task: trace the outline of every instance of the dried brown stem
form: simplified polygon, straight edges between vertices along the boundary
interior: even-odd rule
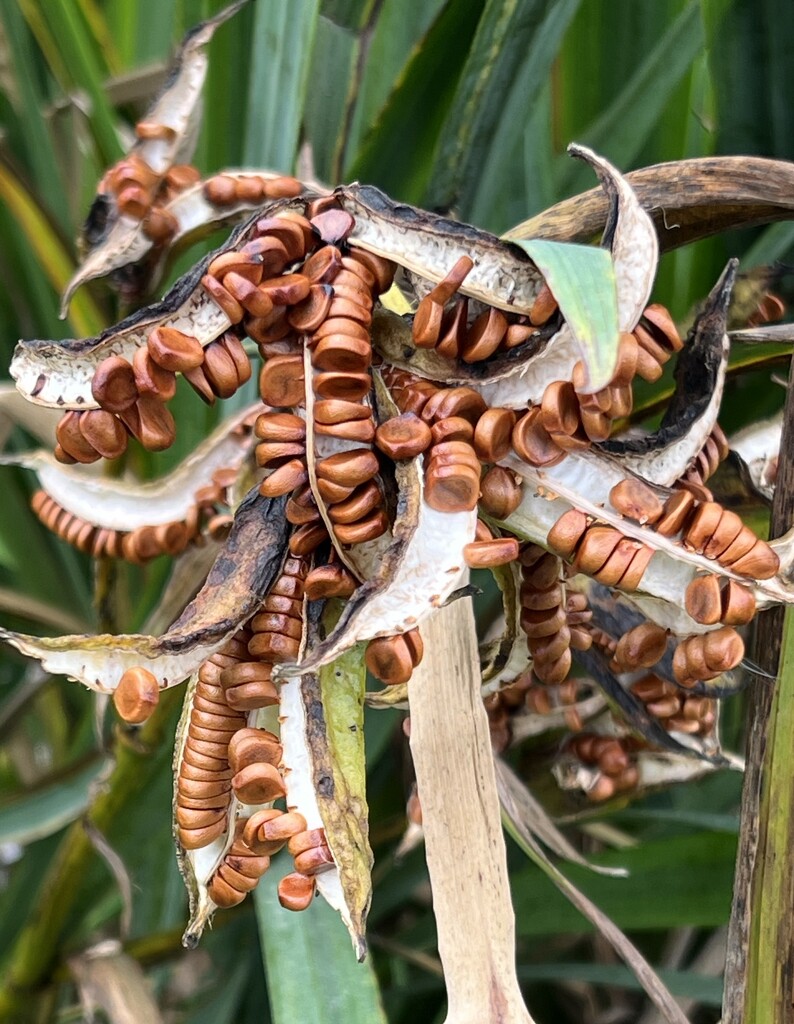
[[[433,893],[439,952],[444,968],[448,999],[447,1024],[532,1024],[518,985],[515,969],[515,923],[510,894],[493,759],[487,719],[480,694],[480,672],[471,600],[467,597],[444,607],[422,626],[426,654],[410,680],[411,747],[423,813],[427,860]]]
[[[768,678],[756,677],[750,690],[750,720],[741,815],[741,828],[726,962],[723,1024],[747,1024],[755,1016],[748,987],[758,951],[753,941],[762,909],[762,900],[773,868],[780,876],[775,889],[780,893],[794,892],[794,861],[787,850],[775,849],[770,837],[771,823],[763,812],[771,807],[764,799],[765,788],[770,786],[769,724],[775,698],[775,688]],[[794,518],[794,366],[792,362],[771,522],[770,536],[779,536],[789,528]],[[782,1015],[767,1019],[764,1024],[783,1024],[791,1019],[791,1008],[794,1004],[794,920],[789,899],[784,903],[772,910],[777,916],[775,946],[776,973],[779,987],[776,1004]],[[778,671],[785,609],[777,607],[764,612],[758,619],[753,657],[757,664],[774,678]],[[793,798],[794,778],[787,780],[789,805]]]

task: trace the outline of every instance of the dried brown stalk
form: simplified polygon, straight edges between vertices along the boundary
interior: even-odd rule
[[[480,694],[481,683],[474,619],[470,597],[448,604],[423,625],[425,655],[410,681],[411,747],[422,804],[427,860],[431,881],[440,955],[443,964],[448,997],[447,1024],[532,1024],[523,1000],[515,972],[515,922],[507,876],[506,857],[488,723]]]

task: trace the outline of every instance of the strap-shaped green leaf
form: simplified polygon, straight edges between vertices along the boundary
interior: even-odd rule
[[[289,858],[279,858],[265,875],[254,893],[254,898],[268,986],[271,1013],[274,1024],[292,1024],[299,1020],[322,1024],[386,1024],[375,975],[370,960],[358,964],[351,950],[348,934],[338,914],[321,899],[316,899],[306,911],[296,913],[281,909],[277,899],[277,886],[282,875],[291,869]]]
[[[544,239],[514,240],[533,260],[544,277],[580,350],[589,381],[588,390],[597,391],[609,383],[616,363],[619,337],[618,310],[614,266],[610,253],[601,248],[554,242]]]

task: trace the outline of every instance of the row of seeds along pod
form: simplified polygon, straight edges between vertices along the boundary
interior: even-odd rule
[[[319,495],[326,505],[337,543],[354,544],[377,538],[389,528],[378,477],[379,463],[371,448],[375,427],[369,400],[372,356],[370,333],[374,300],[390,287],[396,267],[388,261],[347,247],[345,241],[355,224],[352,216],[336,206],[325,202],[314,214],[311,222],[326,243],[307,259],[301,270],[317,296],[311,313],[294,326],[311,350],[314,408],[312,428],[317,452],[315,466]],[[294,492],[286,515],[297,527],[291,550],[311,551],[326,539],[327,532],[311,492],[306,490],[308,475],[305,453],[306,426],[300,418],[287,412],[267,412],[260,417],[256,431],[262,442],[256,450],[259,464],[272,471],[261,487],[263,493],[271,496]],[[260,394],[267,405],[285,408],[303,404],[305,387],[302,347],[293,340],[290,346],[297,352],[272,352],[260,375]]]
[[[658,380],[666,363],[683,344],[668,312],[658,304],[647,307],[634,332],[621,335],[615,371],[609,385],[595,394],[579,394],[584,381],[583,366],[574,367],[573,381],[556,381],[547,387],[540,403],[523,416],[514,436],[514,447],[522,458],[534,465],[551,465],[563,459],[567,450],[586,447],[593,441],[603,441],[608,437],[614,420],[629,414],[632,407],[632,383],[636,375],[649,382]],[[528,316],[518,317],[490,307],[468,322],[468,299],[458,297],[457,292],[474,264],[464,255],[440,282],[420,301],[413,320],[413,339],[418,348],[432,348],[447,358],[460,358],[469,363],[486,360],[497,351],[508,350],[526,341],[536,329],[548,323],[557,311],[557,304],[547,285],[542,287]]]
[[[175,198],[200,180],[200,174],[196,168],[185,164],[172,165],[163,176],[153,170],[140,154],[132,152],[115,164],[100,180],[97,190],[98,194],[112,195],[119,214],[140,222],[144,234],[158,247],[171,241],[178,229],[178,221],[165,207]],[[163,136],[156,134],[171,130],[163,126],[144,121],[136,124],[136,134],[139,139],[155,139]]]
[[[161,555],[177,556],[191,544],[204,544],[205,534],[214,540],[223,540],[231,527],[232,518],[228,511],[228,489],[236,478],[236,472],[221,469],[214,474],[212,484],[199,489],[184,519],[157,525],[144,525],[128,531],[97,526],[64,508],[44,490],[38,490],[32,496],[31,507],[43,525],[73,546],[94,558],[105,557],[119,558],[137,564],[143,564]]]
[[[744,656],[744,642],[733,628],[724,627],[711,633],[693,635],[678,641],[673,654],[673,675],[678,686],[691,686],[698,682],[709,681],[739,664]],[[668,645],[668,631],[653,622],[644,622],[629,630],[617,639],[599,628],[588,627],[593,642],[610,660],[609,669],[617,674],[653,668],[664,658]],[[699,714],[713,711],[713,705],[697,705],[695,697],[680,692],[673,684],[653,675],[644,678],[657,680],[665,689],[657,696],[666,702],[658,708],[649,709],[656,717],[682,719],[681,707],[690,698],[694,703],[690,707],[690,718],[699,707]],[[657,699],[654,689],[635,691],[633,683],[632,692],[646,703]],[[703,726],[703,733],[710,731],[713,725],[713,717]],[[678,730],[691,732],[700,731],[689,727]],[[662,714],[661,707],[669,708],[669,714]]]
[[[421,454],[425,456],[425,500],[434,510],[454,512],[474,509],[479,499],[482,464],[495,463],[510,453],[510,438],[517,416],[511,409],[488,408],[484,399],[474,389],[464,386],[447,389],[402,370],[386,369],[384,379],[401,414],[386,421],[377,428],[376,441],[378,448],[394,460],[411,458]]]
[[[771,547],[745,526],[737,515],[714,502],[700,503],[688,491],[675,491],[663,504],[649,488],[645,488],[660,508],[644,519],[648,526],[664,537],[677,538],[686,549],[716,560],[732,572],[756,579],[773,577],[779,566],[779,559]],[[630,592],[636,590],[654,552],[653,547],[625,535],[616,527],[598,523],[579,510],[570,509],[561,515],[547,535],[548,547],[571,563],[572,571],[584,573],[606,585]],[[737,623],[747,621],[752,595],[736,582],[723,593],[717,580],[717,605],[720,615],[724,614]],[[616,485],[609,498],[614,508],[631,519],[637,517],[635,500],[623,502],[623,484],[628,483],[632,492],[644,487],[636,479]],[[699,588],[703,585],[695,580],[689,586]],[[688,603],[697,611],[695,597]]]
[[[557,311],[557,303],[545,283],[535,300],[528,316],[508,314],[489,306],[469,323],[469,299],[458,296],[458,291],[475,264],[469,256],[462,256],[440,282],[422,298],[417,307],[412,324],[413,340],[418,348],[433,348],[442,356],[470,363],[484,361],[496,352],[512,349],[526,341],[538,327],[545,325]]]
[[[562,579],[562,562],[557,556],[534,544],[527,544],[521,547],[519,562],[521,567],[520,608],[520,625],[527,638],[527,646],[532,659],[532,682],[538,682],[555,693],[555,701],[548,700],[532,708],[538,713],[551,710],[556,702],[566,707],[565,720],[568,728],[575,732],[583,726],[578,712],[572,707],[579,699],[579,687],[577,681],[569,676],[572,663],[571,649],[587,650],[592,642],[586,628],[591,614],[582,595],[567,592]]]
[[[131,363],[120,356],[110,356],[97,367],[92,382],[92,394],[100,409],[68,412],[61,420],[57,433],[56,457],[65,462],[93,462],[100,458],[115,458],[124,453],[129,433],[148,449],[156,452],[171,446],[175,437],[175,423],[166,405],[176,392],[176,373],[181,373],[203,400],[212,405],[217,397],[228,398],[251,377],[251,368],[241,340],[246,333],[262,344],[284,340],[292,330],[289,317],[301,318],[317,302],[317,293],[303,275],[284,272],[293,264],[301,261],[320,243],[320,236],[307,218],[287,210],[280,216],[258,220],[252,238],[240,250],[223,253],[212,261],[200,284],[231,322],[231,328],[204,348],[195,337],[167,325],[152,329],[145,345],[137,350]]]
[[[669,732],[682,732],[690,735],[707,736],[713,732],[716,722],[715,700],[707,697],[683,693],[672,683],[662,679],[654,674],[649,674],[631,684],[630,692],[643,703],[647,712],[652,716]]]
[[[539,404],[529,409],[517,423],[512,436],[512,445],[518,456],[532,466],[549,467],[561,462],[568,452],[589,447],[591,443],[603,441],[609,437],[614,421],[630,414],[633,403],[632,383],[637,376],[651,383],[659,378],[667,361],[683,344],[671,318],[663,307],[654,304],[645,310],[644,317],[633,333],[621,333],[616,367],[610,384],[600,391],[592,394],[580,394],[585,378],[581,364],[575,365],[572,381],[555,381],[547,386]]]
[[[99,364],[92,380],[92,394],[100,409],[65,412],[56,429],[56,458],[63,463],[91,463],[101,458],[116,459],[125,452],[130,434],[149,451],[160,451],[170,447],[176,436],[175,422],[166,404],[176,394],[176,373],[181,372],[204,398],[228,397],[251,377],[251,367],[238,332],[233,329],[203,348],[196,338],[170,327],[160,325],[149,334],[146,345],[137,349],[131,363],[122,356],[110,356]]]

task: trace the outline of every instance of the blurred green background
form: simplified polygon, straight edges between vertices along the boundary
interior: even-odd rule
[[[395,198],[456,215],[497,233],[594,183],[588,169],[564,155],[568,141],[587,143],[625,171],[655,162],[738,152],[790,159],[794,154],[794,5],[752,0],[255,0],[213,39],[196,163],[203,172],[242,165],[306,174],[331,184],[357,179],[379,185]],[[269,875],[261,899],[220,915],[196,952],[179,947],[186,906],[170,836],[170,758],[178,695],[162,712],[139,759],[134,787],[109,803],[106,838],[131,880],[131,920],[125,921],[123,891],[104,857],[82,849],[78,887],[62,888],[66,828],[85,811],[89,790],[117,744],[111,719],[99,721],[96,697],[3,651],[0,662],[0,968],[25,956],[39,963],[15,998],[0,999],[0,1020],[82,1021],[69,959],[101,939],[120,939],[155,989],[162,1017],[124,1014],[107,1019],[219,1024],[297,1021],[309,986],[322,993],[320,1020],[376,1021],[371,972],[354,966],[342,925],[299,914],[278,922]],[[117,320],[123,311],[101,282],[80,292],[65,323],[57,319],[58,295],[75,264],[75,238],[101,173],[128,146],[132,126],[161,84],[168,59],[185,30],[223,5],[201,0],[0,0],[0,348],[6,366],[18,337],[81,337]],[[629,880],[605,879],[574,867],[565,871],[628,932],[700,1023],[719,1019],[721,947],[729,911],[741,778],[727,772],[598,816],[570,835],[596,861],[631,868]],[[412,774],[399,711],[368,712],[367,734],[375,896],[370,920],[371,960],[389,1023],[444,1020],[444,995],[421,848],[395,861]],[[125,567],[100,581],[105,600],[98,610],[91,564],[44,530],[26,508],[33,481],[24,472],[4,467],[0,513],[0,609],[3,625],[38,633],[97,629],[136,630],[155,605],[169,570],[162,558],[144,571]],[[631,976],[606,945],[508,839],[508,851],[517,916],[519,977],[538,1021],[656,1021]],[[792,258],[794,227],[784,224],[707,240],[663,257],[654,296],[681,319],[708,290],[731,254],[743,256],[743,269]],[[721,423],[730,431],[782,404],[766,366],[729,382]],[[133,460],[142,475],[163,473],[204,435],[219,415],[181,392],[172,407],[179,425],[178,443],[167,453]],[[550,787],[546,767],[559,736],[516,752],[515,761],[543,792]],[[742,706],[739,698],[725,709],[725,741],[742,749]],[[29,949],[43,905],[53,917],[44,947]],[[141,977],[124,974],[135,1007]],[[17,430],[8,443],[22,449],[30,442]],[[180,260],[174,275],[195,259],[196,251]]]

